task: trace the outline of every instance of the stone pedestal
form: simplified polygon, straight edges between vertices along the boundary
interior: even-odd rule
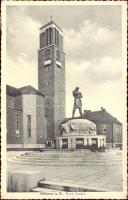
[[[74,138],[72,138],[72,148],[75,149],[76,149],[76,139]]]
[[[92,145],[92,140],[93,139],[89,138],[89,145]]]
[[[87,144],[87,138],[84,138],[84,146],[88,145]]]
[[[71,149],[71,144],[72,146],[71,142],[72,143],[70,138],[68,138],[68,149]]]
[[[44,179],[43,173],[40,171],[20,170],[16,170],[14,171],[9,171],[8,174],[8,191],[13,192],[27,192],[31,190],[32,188],[37,187],[37,185],[39,181]]]
[[[100,138],[98,138],[98,147],[99,149],[101,144],[100,143]]]
[[[59,149],[62,149],[62,139],[59,139],[58,143],[59,141]]]

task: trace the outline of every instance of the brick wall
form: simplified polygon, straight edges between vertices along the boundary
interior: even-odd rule
[[[35,144],[37,143],[36,130],[36,94],[24,94],[22,95],[23,103],[23,138],[24,144]],[[27,125],[27,115],[31,115],[31,137],[29,137]]]
[[[22,144],[23,142],[23,137],[22,132],[23,134],[22,127],[22,112],[18,112],[13,110],[8,110],[7,113],[7,143],[10,144]],[[16,125],[17,113],[19,116],[19,134],[17,138],[16,129]]]
[[[102,123],[96,122],[97,132],[97,133],[102,135],[106,135],[106,141],[107,143],[111,143],[112,141],[112,131],[113,129],[112,124],[108,123]],[[103,129],[104,126],[105,125],[106,132],[105,130],[103,130],[104,128]]]
[[[22,144],[23,140],[22,117],[22,111],[21,107],[22,101],[21,96],[14,97],[7,95],[7,102],[6,100],[7,106],[7,116],[6,114],[7,118],[6,122],[7,130],[7,143],[10,144]],[[16,131],[17,127],[16,128],[17,124],[17,115],[19,115],[19,121],[18,119],[19,123],[18,121],[19,126],[18,131],[19,134],[17,136],[16,132],[17,133]],[[19,103],[15,104],[18,98],[19,99]]]
[[[106,135],[106,142],[109,143],[113,143],[111,142],[116,143],[122,143],[122,126],[118,124],[108,123],[104,123],[94,122],[96,123],[97,131],[98,134],[102,134]],[[103,126],[105,125],[106,127],[106,131],[103,131]]]
[[[22,110],[22,95],[18,95],[20,96],[16,96],[14,99],[14,105],[15,109],[20,110]]]
[[[118,124],[115,124],[114,122],[113,127],[113,142],[116,143],[122,143],[122,126]]]
[[[55,62],[54,69],[54,112],[55,128],[55,135],[57,136],[59,134],[58,130],[58,126],[60,121],[64,120],[66,114],[65,111],[66,113],[65,104],[65,57],[64,53],[60,51],[60,61],[62,65],[61,67],[57,66],[56,61],[56,52],[58,48],[56,46],[54,49],[54,64]]]
[[[47,48],[48,50],[49,48],[51,52],[50,56],[51,64],[48,66],[44,66],[44,63],[46,59],[45,54],[45,49],[40,50],[38,56],[38,79],[39,91],[43,93],[45,96],[46,113],[47,117],[47,137],[49,138],[54,137],[57,133],[58,122],[61,120],[63,120],[65,117],[65,62],[64,53],[60,51],[61,58],[60,61],[62,63],[62,67],[58,67],[56,64],[56,59],[57,61],[56,55],[56,51],[59,49],[55,46],[52,46]],[[46,67],[49,67],[49,70],[47,71]],[[47,83],[48,81],[48,85]]]
[[[47,133],[46,127],[47,123],[46,120],[47,120],[45,116],[45,98],[43,96],[37,95],[36,98],[36,117],[37,115],[36,120],[36,130],[37,140],[37,144],[42,144],[46,143]]]
[[[50,60],[51,58],[51,65],[47,66],[49,67],[49,71],[47,71],[47,69],[44,65],[45,59],[46,61],[45,54],[45,49],[42,49],[40,52],[39,50],[38,59],[38,88],[41,93],[45,94],[45,103],[46,107],[47,123],[47,137],[51,137],[53,136],[54,124],[54,59],[53,61],[52,56],[54,52],[54,51],[53,47],[49,47],[48,49],[50,49],[51,53]],[[47,84],[48,82],[48,86]]]
[[[9,108],[14,109],[15,105],[14,107],[14,97],[7,95],[6,104],[7,104],[7,108]]]

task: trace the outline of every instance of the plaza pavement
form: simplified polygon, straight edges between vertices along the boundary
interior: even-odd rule
[[[60,182],[75,184],[96,190],[114,192],[120,192],[123,190],[122,186],[123,182],[122,175],[122,163],[121,163],[117,165],[106,165],[97,165],[93,164],[81,166],[70,166],[72,167],[66,166],[57,167],[53,166],[35,166],[23,164],[21,165],[17,163],[14,163],[8,162],[7,166],[8,170],[8,171],[15,170],[21,170],[19,169],[26,170],[37,170],[42,171],[44,172],[44,176],[47,181]],[[11,151],[6,153],[8,158],[12,158],[26,152],[19,152],[21,151],[15,152],[11,152]],[[114,155],[112,152],[111,156],[116,156],[115,152]]]

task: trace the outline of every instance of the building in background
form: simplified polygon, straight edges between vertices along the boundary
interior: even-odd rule
[[[96,124],[97,132],[98,134],[102,135],[106,135],[106,140],[108,148],[109,147],[121,147],[122,145],[122,123],[120,122],[110,114],[109,114],[102,106],[100,111],[95,111],[85,110],[84,113],[84,117],[89,120],[95,123]]]
[[[19,89],[12,87],[8,85],[7,88],[7,102],[6,100],[7,106],[7,140],[8,148],[15,147],[19,147],[36,148],[43,147],[46,141],[46,127],[45,106],[45,99],[43,94],[42,94],[31,86],[27,86]]]

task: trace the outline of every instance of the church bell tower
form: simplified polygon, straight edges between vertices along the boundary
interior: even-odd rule
[[[65,118],[65,55],[63,51],[63,33],[61,29],[55,22],[52,21],[47,24],[41,27],[40,30],[40,48],[38,51],[38,87],[39,91],[45,95],[45,106],[47,122],[47,139],[49,138],[53,138],[58,135],[58,128],[59,122]]]

